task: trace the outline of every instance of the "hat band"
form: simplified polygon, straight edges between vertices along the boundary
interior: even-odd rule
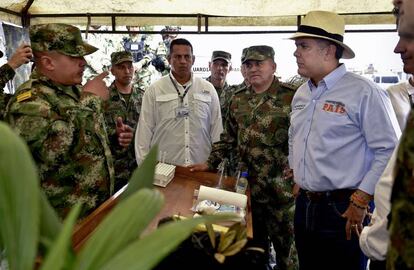
[[[316,27],[309,26],[305,25],[300,25],[297,32],[299,32],[317,35],[327,37],[336,40],[340,42],[343,42],[343,36],[338,34],[333,34],[326,31],[320,28]]]

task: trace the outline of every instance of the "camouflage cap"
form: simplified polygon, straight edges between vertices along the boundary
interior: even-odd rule
[[[231,62],[231,54],[227,52],[223,51],[213,51],[211,59],[212,63],[213,62],[216,60],[221,59],[229,63]]]
[[[114,65],[120,64],[120,63],[128,61],[133,62],[133,56],[131,52],[125,51],[122,51],[118,52],[113,52],[111,55],[111,64]]]
[[[248,49],[248,48],[249,47],[245,48],[242,50],[241,59],[242,64],[244,61],[245,56],[246,58],[246,54]]]
[[[29,31],[32,50],[36,52],[52,51],[56,51],[62,54],[74,57],[81,57],[93,53],[99,49],[82,40],[80,29],[69,24],[51,23],[49,24],[40,24],[31,26]]]
[[[261,61],[268,59],[274,59],[274,57],[275,53],[273,48],[269,46],[263,45],[259,45],[261,46],[253,46],[249,47],[245,53],[245,56],[243,60],[242,58],[242,63],[246,63],[245,62],[250,60]]]

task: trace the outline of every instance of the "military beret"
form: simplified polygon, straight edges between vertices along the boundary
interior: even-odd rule
[[[229,63],[231,62],[231,54],[227,52],[223,51],[213,51],[211,59],[212,63],[213,62],[216,60],[221,59]]]
[[[114,65],[120,64],[120,63],[128,61],[133,62],[133,57],[131,52],[125,51],[122,51],[118,52],[113,52],[111,55],[111,64]]]
[[[244,59],[242,59],[242,63],[246,63],[245,62],[250,60],[261,61],[268,59],[274,59],[274,57],[275,53],[273,48],[269,46],[263,45],[259,45],[261,46],[252,46],[248,48],[246,50]]]
[[[32,25],[29,30],[31,45],[32,50],[36,52],[55,51],[68,56],[79,57],[91,54],[99,49],[83,41],[79,28],[67,24],[52,23],[48,24]]]

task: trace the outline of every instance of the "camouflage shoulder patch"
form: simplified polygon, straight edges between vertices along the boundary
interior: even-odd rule
[[[32,97],[32,91],[30,90],[28,91],[26,91],[18,95],[17,96],[16,98],[17,102],[21,102],[29,99]]]

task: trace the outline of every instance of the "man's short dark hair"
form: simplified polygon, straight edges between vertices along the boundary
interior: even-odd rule
[[[322,44],[326,44],[326,46],[331,45],[335,46],[336,48],[335,54],[335,58],[338,60],[342,58],[344,50],[344,48],[338,44],[329,40],[323,39],[319,39],[318,37],[318,43]]]
[[[191,43],[186,39],[180,38],[172,40],[171,44],[170,42],[169,53],[171,54],[173,50],[173,46],[178,45],[182,45],[189,46],[191,48],[191,52],[193,55],[193,47]]]

